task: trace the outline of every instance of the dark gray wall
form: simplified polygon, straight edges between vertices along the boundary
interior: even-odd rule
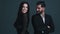
[[[37,12],[35,12],[36,10],[35,11],[36,6],[36,2],[39,0],[0,0],[0,34],[17,34],[17,33],[13,25],[15,20],[16,20],[17,15],[18,11],[19,5],[20,2],[25,1],[29,2],[30,6],[30,21],[28,31],[31,33],[29,34],[33,34],[34,30],[33,32],[33,28],[31,22],[31,16]],[[59,3],[60,0],[45,0],[46,4],[46,13],[51,15],[53,19],[55,26],[55,32],[51,34],[60,34],[60,31],[59,33],[60,29],[60,9],[59,11],[60,7],[60,3],[59,5],[60,1]]]

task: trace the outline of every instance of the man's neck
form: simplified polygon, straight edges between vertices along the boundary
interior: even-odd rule
[[[40,14],[41,18],[42,18],[44,23],[45,23],[45,13],[44,12]]]
[[[41,15],[44,16],[45,16],[45,12],[42,12]]]

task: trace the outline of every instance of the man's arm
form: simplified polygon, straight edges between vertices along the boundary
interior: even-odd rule
[[[51,31],[51,33],[55,31],[55,28],[54,23],[51,16],[50,16],[49,20],[49,24],[47,26],[50,33]]]

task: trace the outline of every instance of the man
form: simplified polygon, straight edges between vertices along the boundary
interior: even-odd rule
[[[36,12],[36,14],[32,16],[32,23],[34,30],[34,34],[48,34],[54,32],[54,26],[53,21],[50,15],[46,14],[45,12],[45,8],[46,6],[44,1],[38,1],[36,7],[37,14]]]

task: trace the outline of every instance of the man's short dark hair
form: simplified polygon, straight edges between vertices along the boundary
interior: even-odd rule
[[[45,2],[43,1],[39,1],[38,0],[37,5],[41,5],[41,7],[46,7]]]

